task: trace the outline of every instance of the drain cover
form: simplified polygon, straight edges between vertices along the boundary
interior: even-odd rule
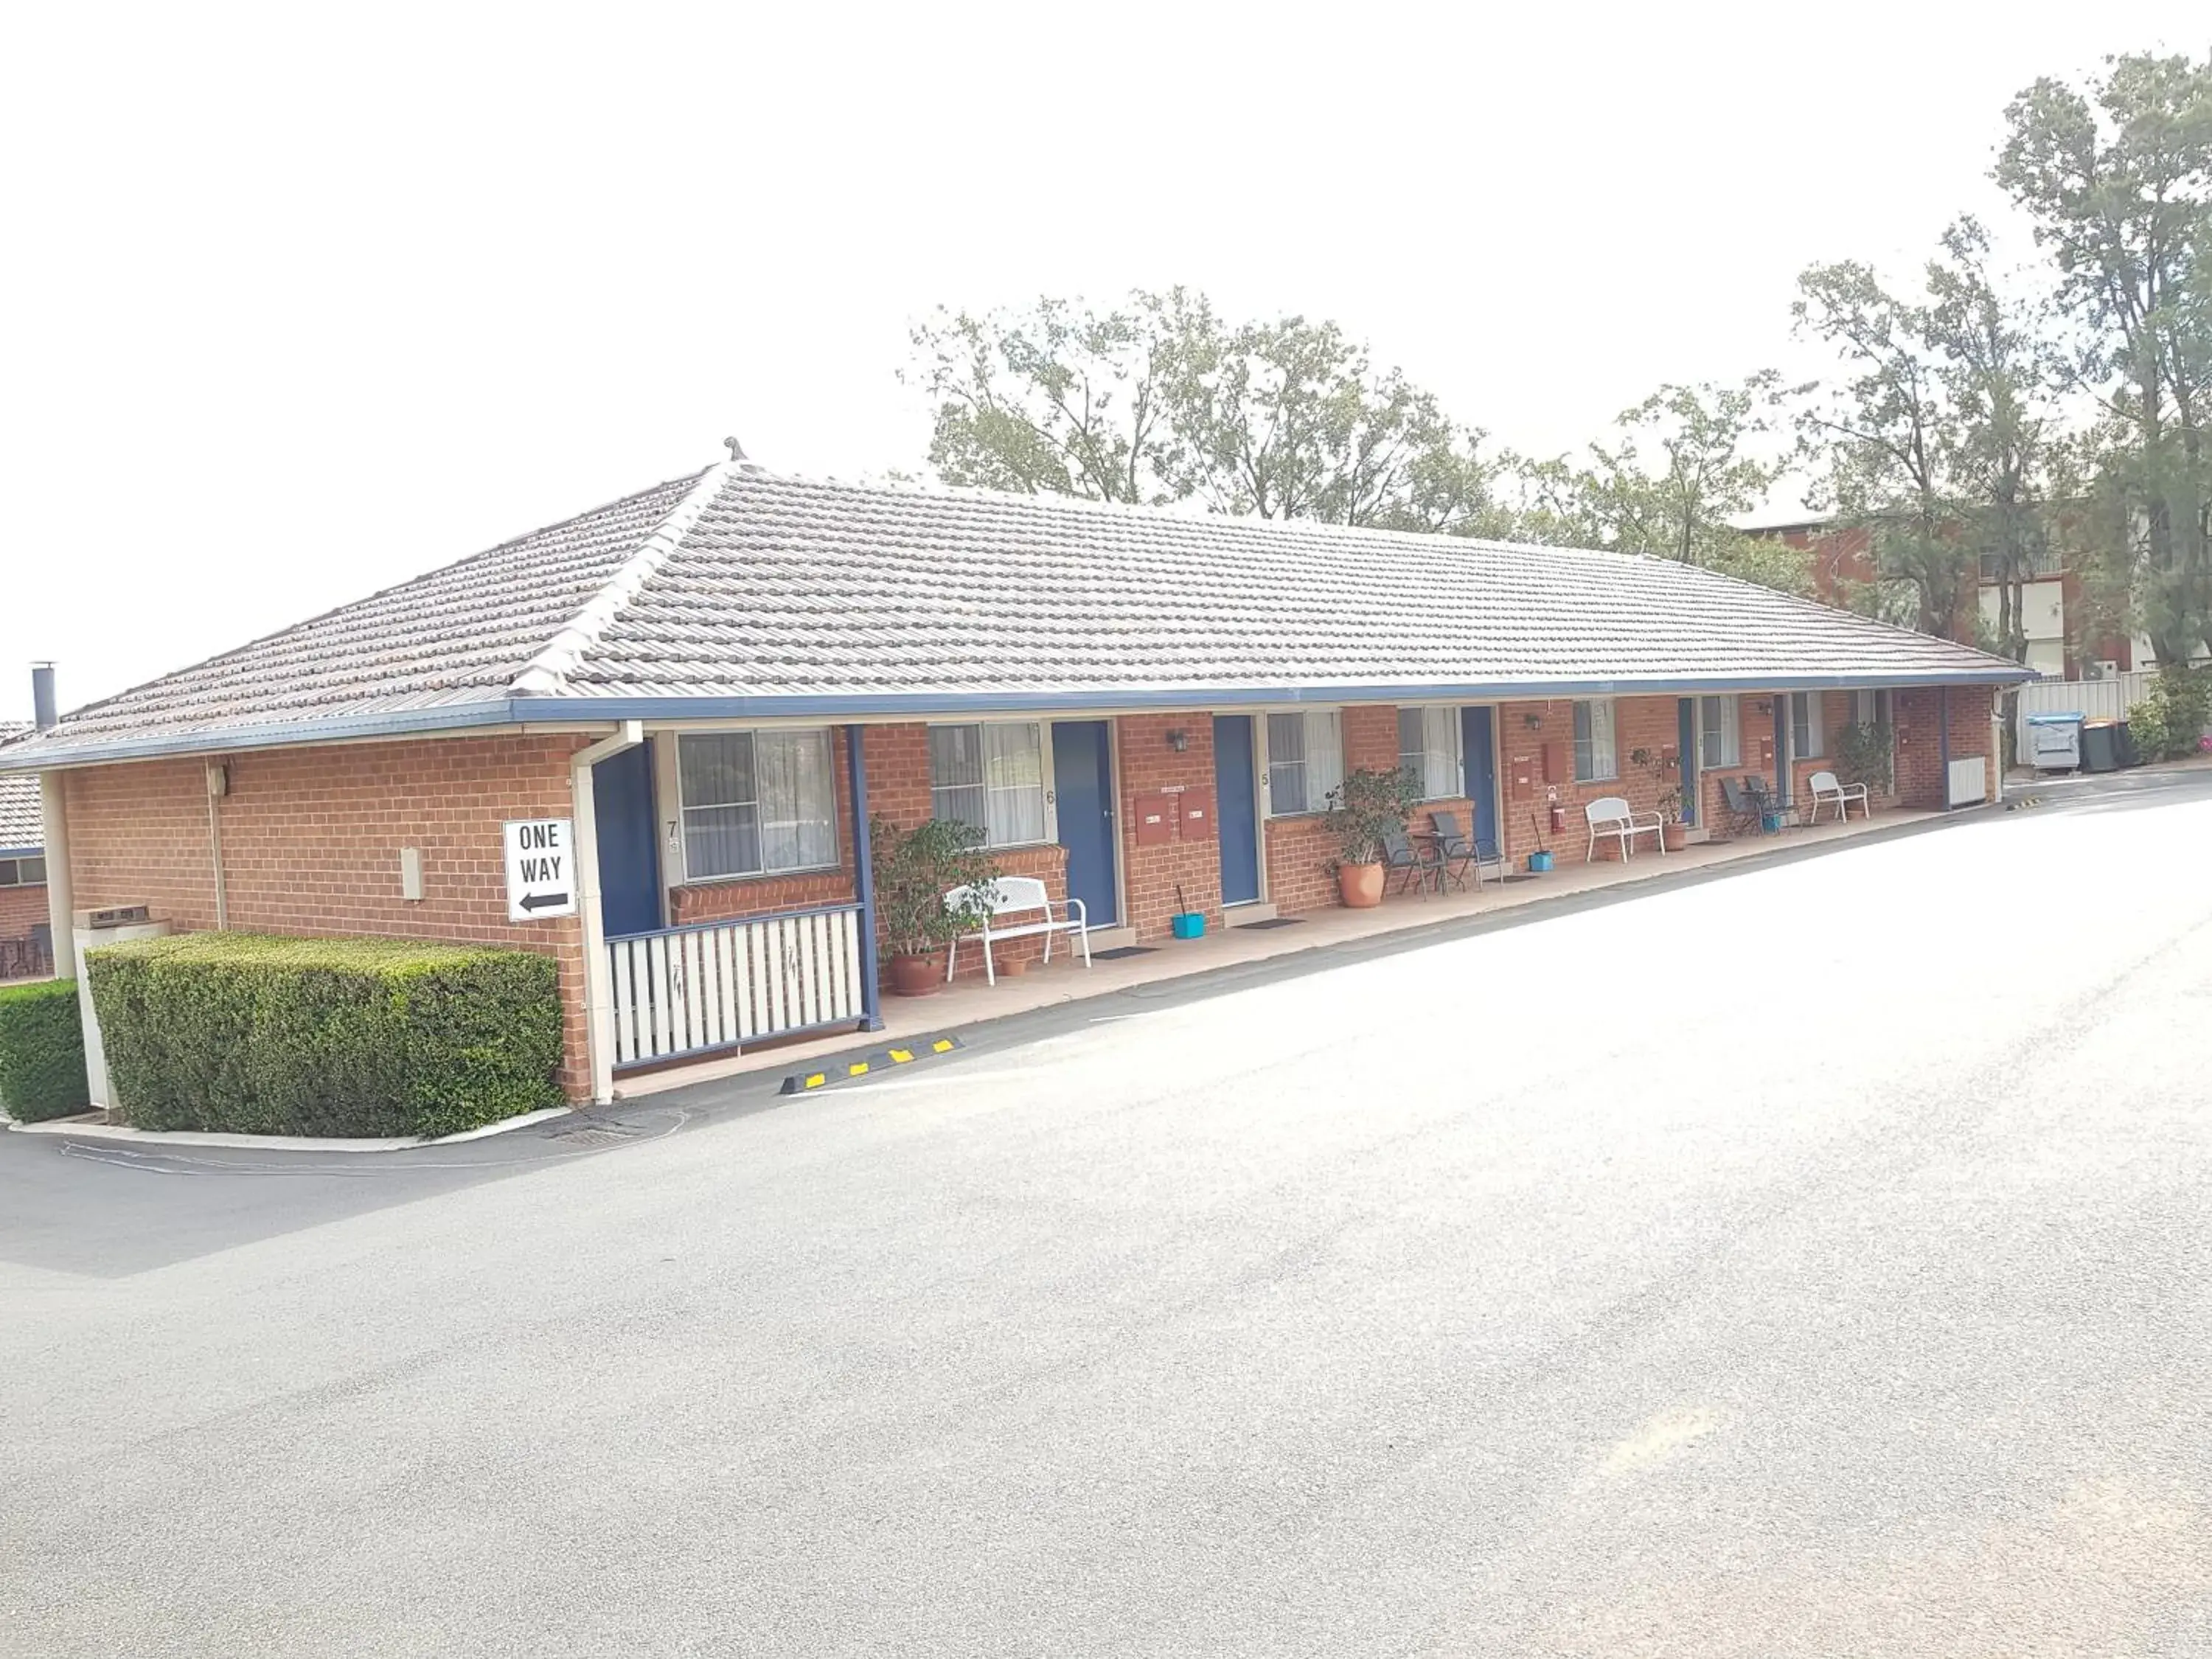
[[[1095,961],[1114,961],[1155,952],[1158,947],[1151,947],[1130,945],[1093,952],[1091,959]]]
[[[598,1146],[622,1144],[638,1137],[640,1130],[623,1126],[605,1124],[586,1124],[552,1130],[547,1137],[573,1145]]]

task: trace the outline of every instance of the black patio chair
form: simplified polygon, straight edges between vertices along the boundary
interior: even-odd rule
[[[1434,848],[1439,891],[1447,878],[1461,890],[1466,888],[1468,872],[1474,870],[1479,887],[1480,878],[1480,866],[1476,846],[1461,832],[1455,812],[1432,811],[1431,840]]]
[[[1723,776],[1719,781],[1724,813],[1727,817],[1729,838],[1734,839],[1755,831],[1759,828],[1765,807],[1754,789],[1755,781],[1750,778],[1737,779]]]
[[[1407,835],[1403,830],[1391,830],[1384,835],[1382,847],[1386,883],[1394,874],[1400,884],[1395,890],[1403,894],[1409,884],[1418,883],[1425,887],[1431,868],[1431,861],[1421,855],[1413,845]]]

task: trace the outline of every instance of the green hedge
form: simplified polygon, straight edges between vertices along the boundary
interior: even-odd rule
[[[58,979],[0,987],[0,1103],[17,1121],[38,1121],[82,1112],[88,1109],[89,1098],[76,982]]]
[[[562,1055],[562,1022],[554,961],[534,952],[400,940],[292,939],[231,933],[197,933],[106,946],[87,954],[116,1114],[136,1127],[338,1136],[442,1135],[561,1103],[555,1074]]]

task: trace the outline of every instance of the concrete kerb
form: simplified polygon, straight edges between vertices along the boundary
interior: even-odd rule
[[[270,1151],[292,1150],[347,1153],[377,1153],[453,1145],[494,1136],[572,1115],[573,1108],[563,1106],[544,1109],[440,1138],[331,1138],[186,1131],[147,1131],[120,1125],[89,1123],[70,1118],[25,1124],[2,1119],[12,1132],[126,1142],[147,1147],[190,1146]]]

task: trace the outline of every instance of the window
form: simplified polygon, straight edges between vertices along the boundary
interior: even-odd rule
[[[1401,708],[1398,711],[1400,768],[1411,771],[1421,787],[1422,799],[1435,800],[1459,798],[1463,793],[1461,767],[1460,712],[1455,707]]]
[[[678,741],[678,778],[685,880],[697,880],[830,866],[837,862],[830,735],[826,728],[680,735]]]
[[[0,859],[0,887],[42,885],[46,879],[43,857],[25,857],[15,859]]]
[[[1607,781],[1619,776],[1615,750],[1613,706],[1610,700],[1576,702],[1573,705],[1574,774],[1577,782]]]
[[[1267,764],[1270,815],[1281,816],[1324,811],[1329,793],[1342,781],[1341,739],[1338,712],[1328,710],[1271,714],[1267,717]]]
[[[1700,696],[1698,709],[1700,741],[1699,765],[1707,770],[1741,764],[1740,723],[1737,700],[1732,696]]]
[[[1817,692],[1793,692],[1790,698],[1792,758],[1820,758],[1825,754],[1822,703],[1823,693]]]
[[[1862,726],[1887,726],[1891,723],[1890,691],[1884,690],[1860,690],[1853,694],[1853,723]]]
[[[1001,722],[929,727],[933,817],[967,823],[982,831],[988,846],[1000,848],[1039,843],[1048,840],[1042,729],[1038,722]]]

